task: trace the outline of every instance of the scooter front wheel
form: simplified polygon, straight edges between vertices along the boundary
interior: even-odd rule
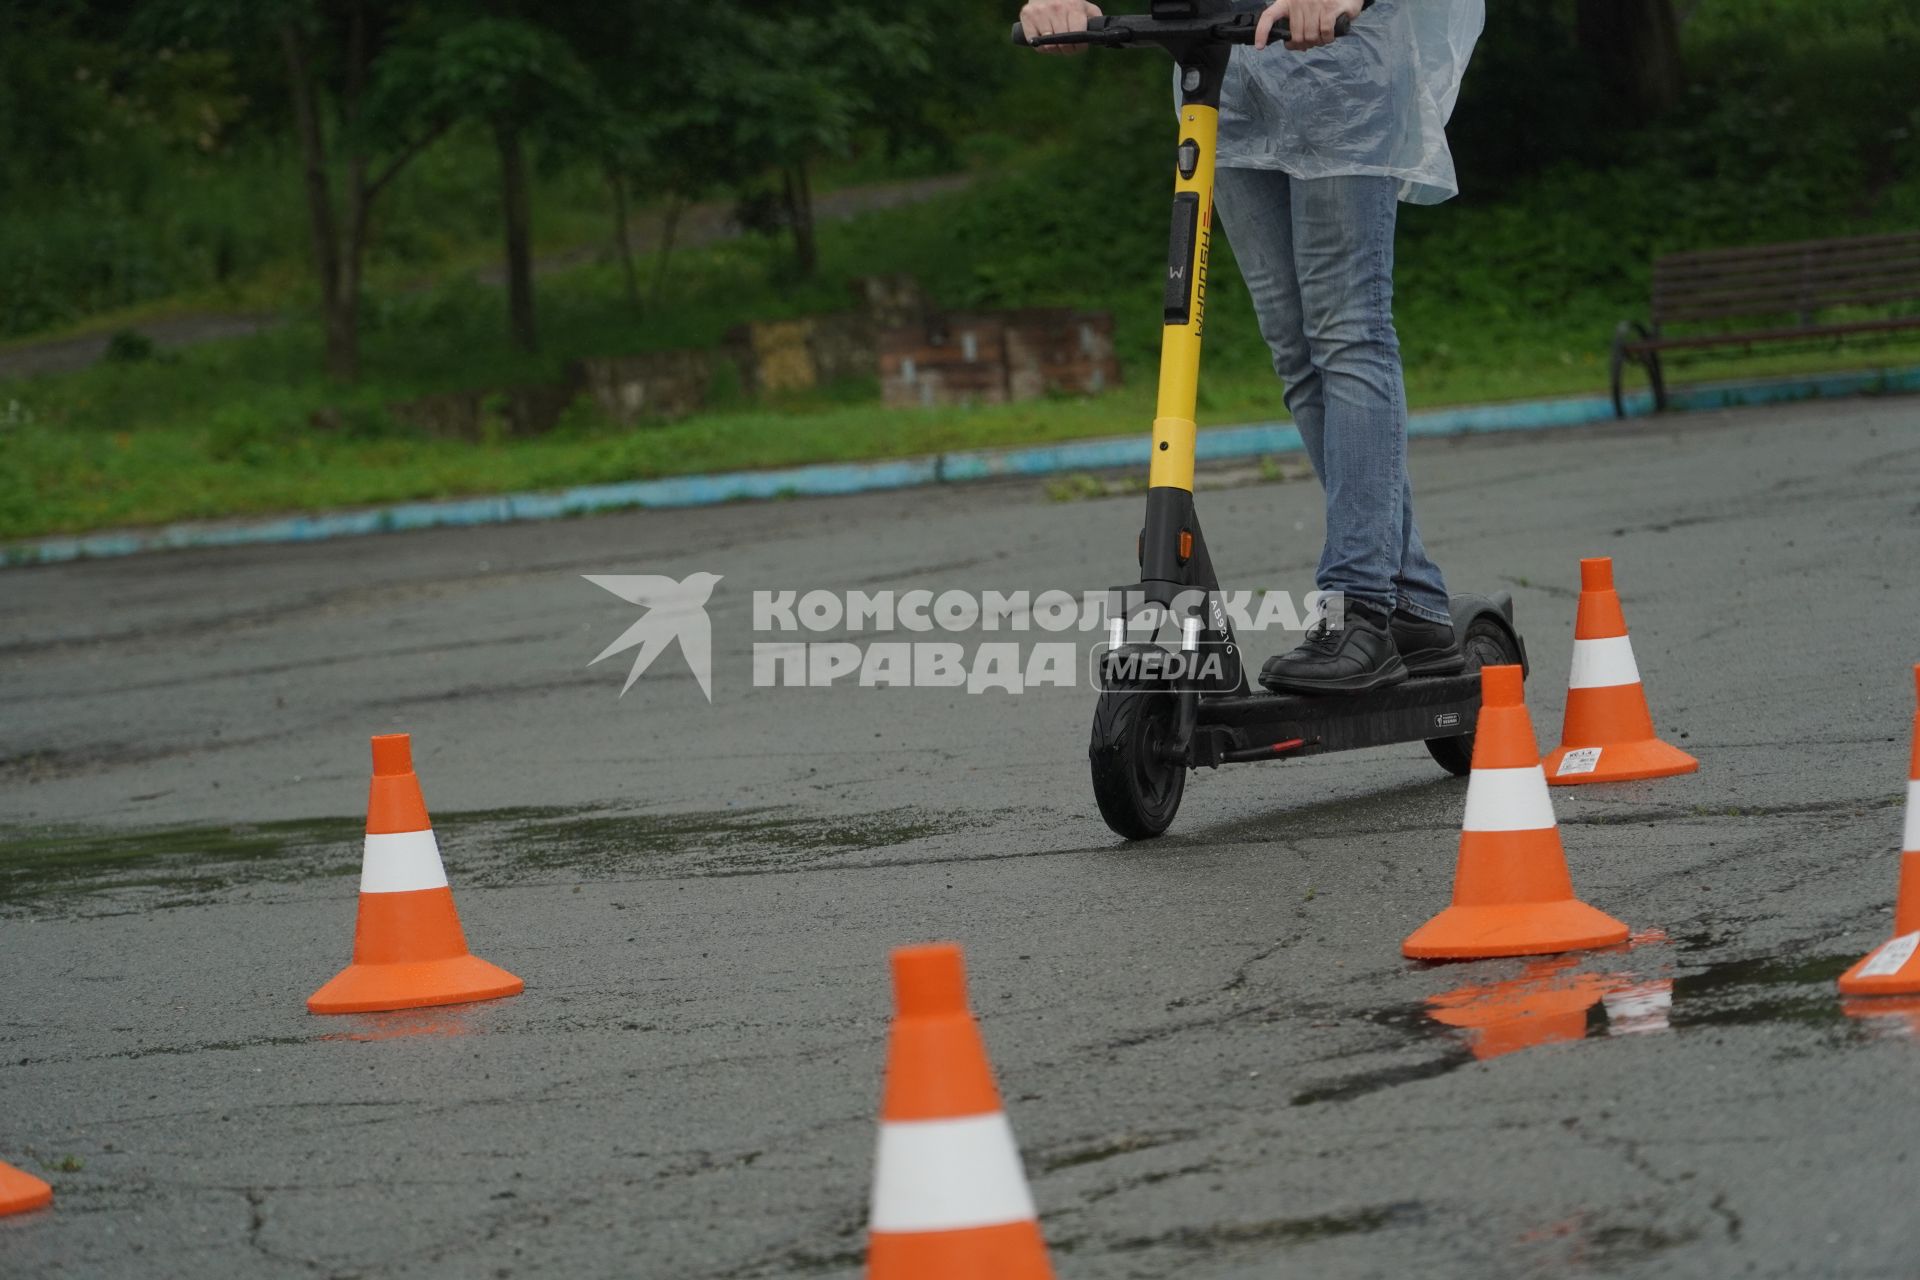
[[[1170,825],[1182,800],[1187,772],[1184,764],[1168,758],[1168,744],[1173,740],[1178,706],[1174,694],[1159,691],[1116,689],[1102,692],[1096,707],[1090,745],[1091,780],[1102,817],[1114,832],[1132,841],[1160,836]]]
[[[1491,617],[1483,614],[1472,621],[1461,641],[1466,660],[1465,673],[1477,672],[1482,666],[1521,665],[1522,656],[1508,631]],[[1452,737],[1428,740],[1426,744],[1434,760],[1455,776],[1467,776],[1471,773],[1475,734],[1469,733]]]

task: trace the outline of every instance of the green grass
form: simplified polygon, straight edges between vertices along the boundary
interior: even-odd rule
[[[1081,123],[1051,143],[1014,152],[979,143],[972,153],[999,160],[967,193],[822,228],[820,273],[812,280],[793,279],[782,244],[751,238],[679,256],[668,295],[640,314],[625,303],[618,268],[603,262],[540,281],[541,356],[508,350],[499,292],[466,281],[417,292],[422,263],[479,260],[470,209],[437,239],[415,228],[385,252],[368,303],[363,384],[342,390],[319,377],[319,336],[309,321],[253,338],[83,373],[0,384],[0,537],[236,515],[1067,439],[1145,429],[1157,354],[1156,265],[1164,254],[1166,75],[1144,58],[1095,75],[1088,58],[1062,111]],[[1653,130],[1607,140],[1599,155],[1477,188],[1439,209],[1405,209],[1399,243],[1398,312],[1411,402],[1417,407],[1602,391],[1613,325],[1645,312],[1650,259],[1671,250],[1920,226],[1920,107],[1899,90],[1920,45],[1920,22],[1886,0],[1869,0],[1810,39],[1779,17],[1805,0],[1769,0],[1749,18],[1725,0],[1708,0],[1688,36],[1698,87],[1686,107]],[[946,307],[1064,305],[1111,309],[1127,387],[1100,398],[970,410],[884,411],[860,385],[761,407],[723,396],[712,412],[669,426],[622,430],[576,410],[551,437],[463,444],[422,439],[397,427],[385,406],[423,393],[545,382],[577,356],[714,345],[737,323],[845,308],[848,280],[869,272],[913,272]],[[1282,417],[1283,411],[1229,246],[1219,245],[1211,287],[1203,423]],[[1679,380],[1920,363],[1920,343],[1771,352],[1680,367]],[[406,228],[461,191],[482,203],[486,168],[453,148],[421,172],[391,213]],[[555,237],[601,235],[594,194],[564,181],[545,194]],[[259,276],[262,302],[304,285]],[[341,427],[315,429],[320,409]]]

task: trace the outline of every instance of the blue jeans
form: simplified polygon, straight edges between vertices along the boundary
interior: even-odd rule
[[[1285,387],[1285,400],[1325,492],[1326,538],[1315,585],[1383,611],[1399,608],[1431,621],[1450,621],[1448,594],[1440,571],[1427,555],[1415,523],[1407,464],[1407,423],[1403,374],[1392,310],[1397,181],[1388,177],[1344,176],[1305,180],[1277,171],[1231,168],[1217,174],[1216,206],[1253,299],[1260,327]]]

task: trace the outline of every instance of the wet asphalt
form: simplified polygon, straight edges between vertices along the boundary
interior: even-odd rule
[[[54,1183],[54,1209],[0,1221],[0,1276],[854,1276],[859,1272],[893,945],[946,937],[966,945],[974,997],[1061,1277],[1913,1276],[1920,1273],[1920,1011],[1839,1003],[1831,979],[1889,932],[1920,622],[1920,401],[1851,401],[1571,432],[1416,444],[1412,454],[1426,539],[1457,590],[1511,590],[1535,665],[1528,698],[1544,746],[1559,727],[1581,555],[1612,554],[1659,730],[1704,762],[1697,776],[1554,793],[1580,891],[1637,930],[1630,946],[1567,960],[1411,965],[1397,944],[1447,900],[1464,790],[1415,746],[1198,775],[1167,838],[1129,848],[1100,823],[1085,777],[1089,690],[752,688],[753,589],[1098,590],[1126,576],[1139,516],[1135,494],[1058,501],[1030,482],[0,571],[0,1157]],[[521,997],[447,1010],[318,1019],[301,1002],[348,957],[370,733],[407,730],[473,948],[527,979]],[[1308,590],[1319,534],[1317,489],[1248,470],[1199,499],[1227,585]],[[620,698],[626,659],[587,665],[638,613],[581,574],[715,572],[713,705],[672,653]]]

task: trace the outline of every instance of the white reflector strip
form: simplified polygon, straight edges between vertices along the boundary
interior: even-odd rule
[[[1908,783],[1906,814],[1902,849],[1907,852],[1920,852],[1920,780],[1913,780]]]
[[[1485,832],[1538,830],[1555,827],[1555,819],[1544,773],[1540,765],[1526,767],[1473,769],[1470,778],[1463,830]]]
[[[881,1123],[871,1206],[871,1230],[878,1232],[906,1233],[970,1229],[1033,1220],[1037,1217],[1009,1122],[1003,1112],[951,1120]]]
[[[1575,641],[1569,687],[1573,689],[1611,687],[1635,684],[1641,682],[1628,636]]]
[[[366,838],[361,885],[361,893],[394,893],[446,888],[448,884],[433,832],[429,830],[394,834],[368,834]]]

